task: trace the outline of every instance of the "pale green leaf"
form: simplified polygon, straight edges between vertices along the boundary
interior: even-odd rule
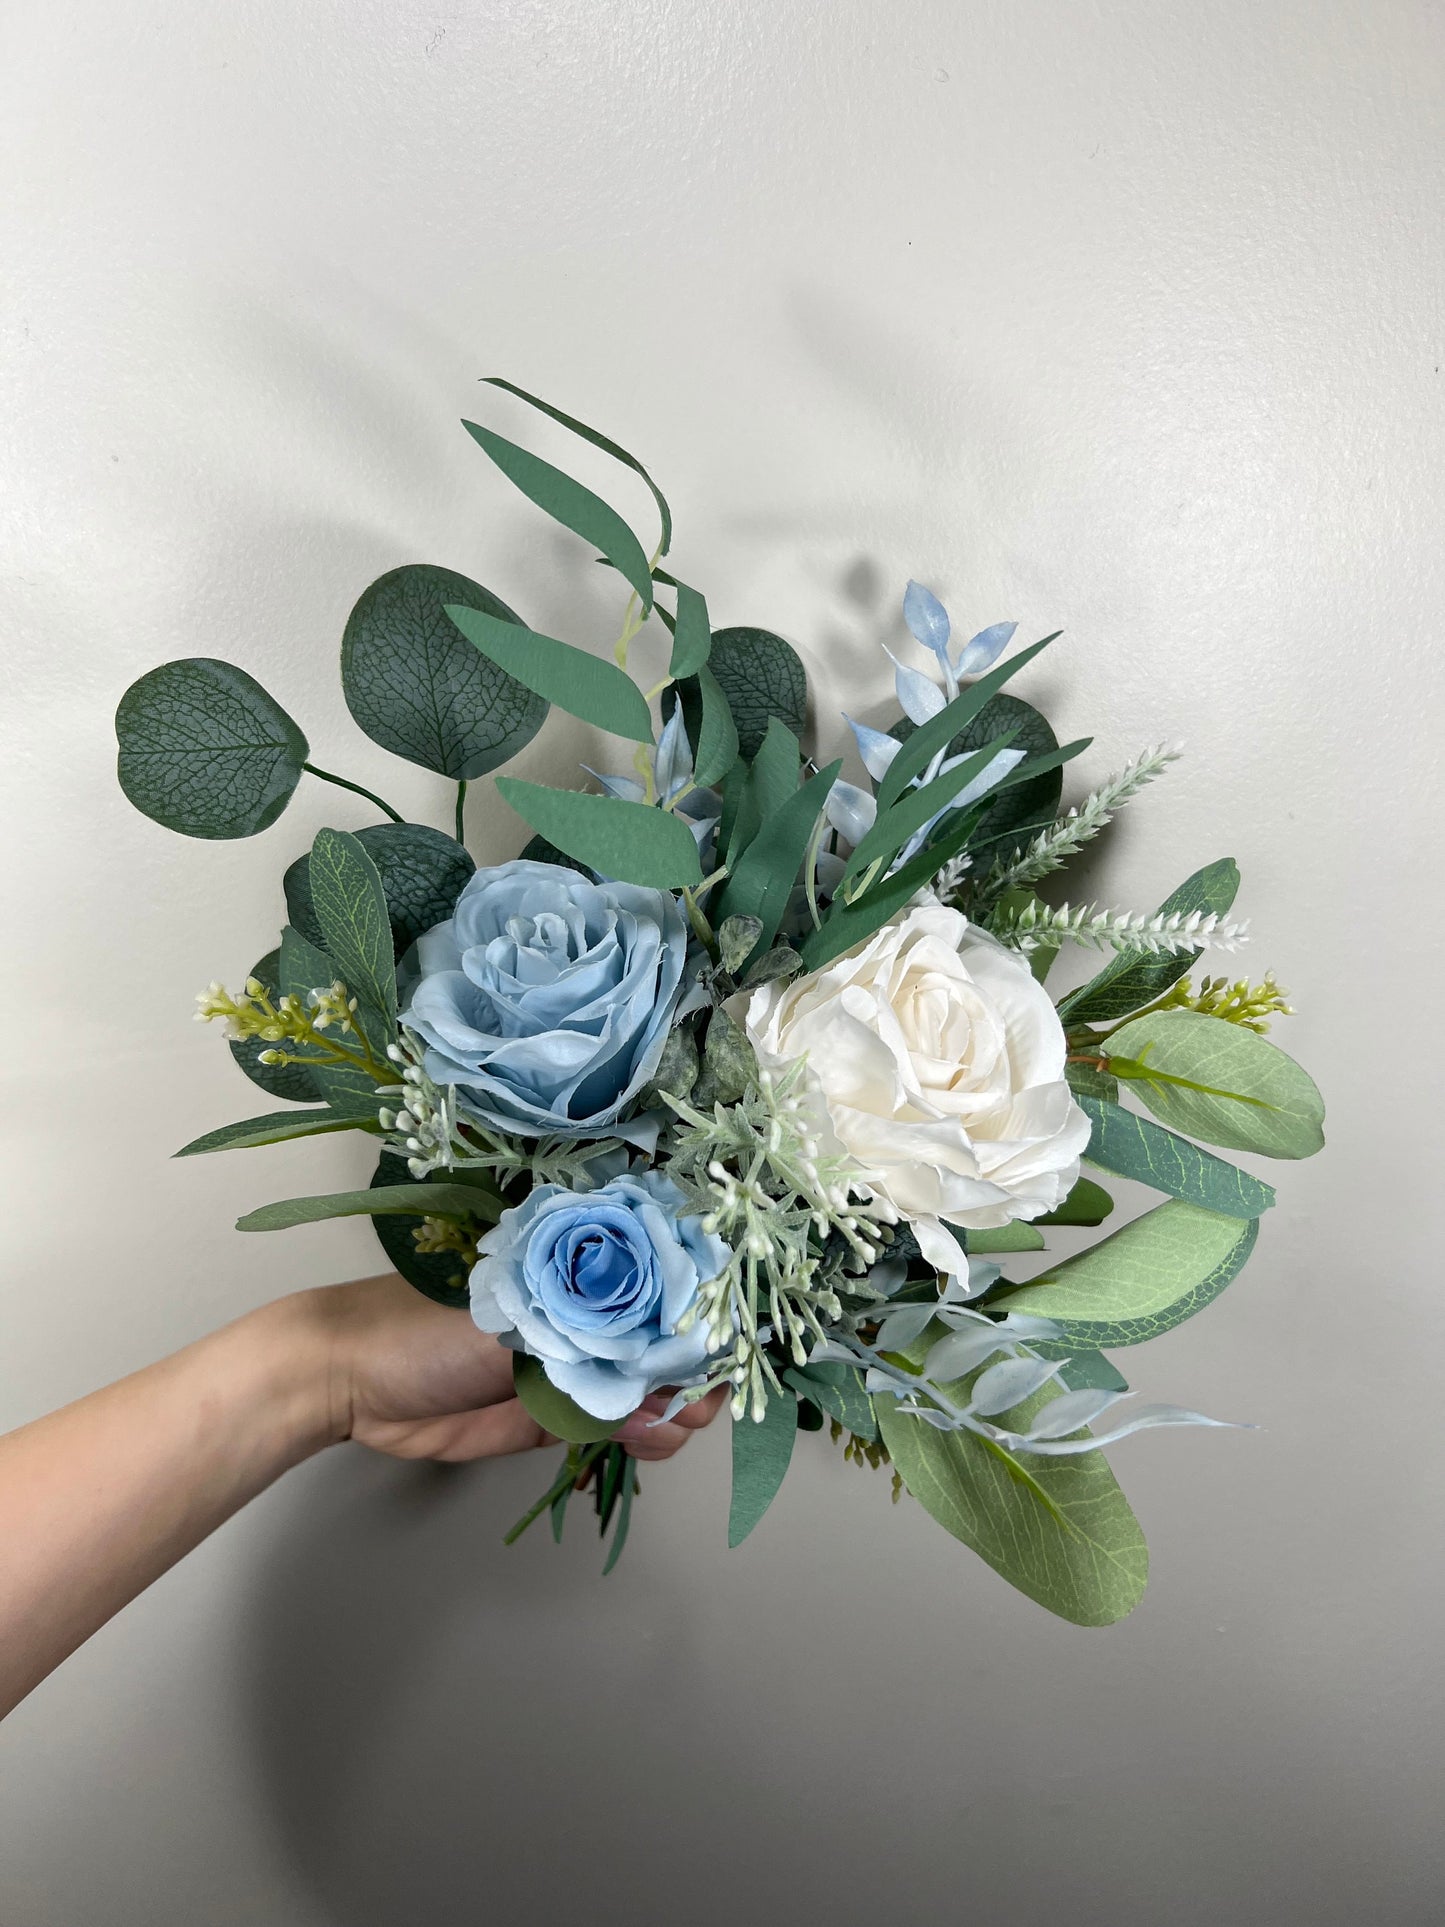
[[[394,947],[386,900],[376,866],[355,834],[324,828],[317,832],[309,857],[308,873],[312,902],[328,955],[334,960],[340,978],[354,996],[382,1021],[386,1035],[373,1039],[383,1047],[392,1040],[397,1014]]]
[[[749,1415],[732,1422],[732,1490],[728,1537],[729,1547],[737,1547],[756,1526],[775,1496],[788,1469],[797,1429],[797,1406],[794,1398],[775,1394],[769,1398],[763,1418],[755,1422]]]
[[[271,1231],[343,1217],[389,1213],[457,1218],[492,1223],[500,1213],[501,1200],[476,1186],[440,1182],[407,1184],[332,1194],[307,1196],[278,1201],[250,1212],[237,1221],[236,1229],[249,1232]]]
[[[172,1155],[179,1157],[198,1155],[234,1148],[255,1148],[292,1139],[350,1129],[368,1128],[364,1120],[342,1117],[328,1108],[271,1113],[217,1128],[188,1143]]]
[[[1130,1088],[1163,1123],[1210,1143],[1276,1158],[1297,1159],[1311,1156],[1323,1146],[1324,1101],[1312,1079],[1294,1060],[1259,1034],[1239,1025],[1194,1011],[1178,1010],[1142,1016],[1113,1034],[1105,1047],[1109,1054],[1144,1062],[1146,1070],[1162,1072],[1238,1096],[1217,1096],[1171,1084],[1130,1077]]]

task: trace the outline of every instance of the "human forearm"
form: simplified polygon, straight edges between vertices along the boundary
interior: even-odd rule
[[[327,1329],[304,1294],[264,1308],[140,1372],[0,1440],[0,1716],[114,1613],[282,1473],[336,1437]]]

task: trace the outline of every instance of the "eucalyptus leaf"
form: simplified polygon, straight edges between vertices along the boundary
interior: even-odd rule
[[[294,1102],[314,1103],[320,1094],[310,1070],[301,1064],[271,1065],[260,1062],[261,1053],[274,1047],[262,1039],[255,1037],[228,1041],[232,1057],[248,1078],[271,1096]],[[279,946],[257,962],[247,976],[260,982],[274,1004],[282,993]]]
[[[1240,1271],[1255,1246],[1259,1223],[1208,1211],[1180,1200],[1170,1200],[1010,1293],[1000,1301],[1008,1311],[1049,1318],[1058,1325],[1061,1341],[1091,1349],[1113,1349],[1146,1341],[1182,1323],[1212,1302]]]
[[[572,1444],[588,1444],[610,1439],[623,1421],[598,1419],[579,1406],[547,1379],[542,1362],[528,1354],[517,1353],[514,1358],[514,1385],[518,1398],[532,1417],[552,1436]]]
[[[377,1083],[364,1069],[318,1062],[307,1065],[307,1073],[318,1095],[340,1115],[373,1123],[376,1119],[378,1106]],[[326,988],[341,975],[336,963],[289,925],[283,931],[279,955],[280,990],[305,1004],[310,990]]]
[[[1045,1245],[1043,1235],[1033,1224],[1015,1220],[1004,1226],[985,1230],[968,1230],[966,1234],[967,1251],[971,1254],[1034,1251],[1043,1249]]]
[[[762,744],[770,719],[775,719],[800,738],[806,726],[807,684],[805,669],[795,650],[783,638],[763,629],[745,626],[718,630],[712,636],[708,665],[735,721],[741,756],[751,763]],[[685,718],[690,736],[696,741],[700,696],[695,678],[682,684]]]
[[[797,1429],[797,1406],[794,1398],[775,1394],[769,1398],[762,1420],[754,1421],[749,1415],[732,1422],[732,1489],[728,1536],[729,1548],[739,1546],[758,1523],[776,1495],[789,1466]]]
[[[1209,1210],[1240,1218],[1256,1218],[1276,1202],[1273,1188],[1156,1124],[1114,1104],[1079,1093],[1077,1099],[1091,1122],[1091,1136],[1084,1155],[1093,1164]]]
[[[356,835],[323,827],[313,841],[308,870],[313,905],[325,948],[350,992],[383,1022],[386,1032],[382,1048],[392,1040],[398,1015],[393,940],[385,896],[377,868]]]
[[[695,680],[700,696],[700,711],[696,727],[695,780],[699,788],[711,788],[722,782],[738,763],[740,749],[738,733],[728,702],[710,668],[705,664],[697,671]]]
[[[1091,1180],[1080,1177],[1062,1204],[1053,1211],[1032,1221],[1037,1225],[1075,1225],[1094,1226],[1103,1222],[1111,1213],[1114,1207],[1113,1200],[1109,1193]]]
[[[1323,1145],[1324,1102],[1313,1080],[1294,1060],[1259,1034],[1237,1024],[1187,1009],[1141,1016],[1109,1037],[1108,1054],[1144,1062],[1148,1070],[1167,1073],[1238,1097],[1214,1095],[1167,1082],[1130,1078],[1131,1089],[1162,1122],[1210,1143],[1276,1158],[1297,1159],[1313,1156]]]
[[[669,672],[672,677],[679,680],[697,674],[708,661],[712,640],[706,602],[702,594],[679,581],[676,585],[677,609]]]
[[[787,1369],[783,1379],[802,1399],[807,1400],[858,1438],[871,1442],[877,1440],[878,1432],[871,1399],[864,1389],[858,1369],[838,1361]]]
[[[1091,1450],[1070,1458],[1030,1461],[1026,1482],[1015,1463],[968,1430],[942,1432],[898,1410],[895,1399],[881,1395],[874,1400],[883,1441],[910,1492],[943,1527],[975,1551],[1008,1582],[1059,1617],[1082,1626],[1103,1626],[1121,1619],[1138,1603],[1147,1583],[1148,1557],[1142,1532],[1102,1453]],[[999,1422],[1021,1433],[1063,1390],[1050,1384]]]
[[[672,518],[668,503],[650,474],[636,457],[606,436],[504,378],[487,376],[483,381],[520,399],[629,468],[641,478],[648,488],[658,508],[661,526],[658,554],[667,554],[671,544]]]
[[[598,550],[627,580],[641,600],[644,613],[651,610],[653,599],[651,569],[640,542],[625,521],[607,502],[561,470],[491,430],[467,421],[463,426],[501,471],[539,508]]]
[[[398,960],[418,937],[451,915],[458,896],[475,870],[475,862],[462,845],[440,831],[424,825],[387,823],[358,830],[355,837],[377,868],[392,932],[394,955]],[[315,913],[310,884],[309,853],[297,859],[285,872],[284,884],[289,920],[313,945],[324,947],[325,939]]]
[[[685,821],[675,813],[627,800],[551,788],[507,777],[497,779],[498,793],[531,827],[572,858],[608,878],[660,889],[695,887],[702,879],[696,842]]]
[[[181,834],[204,839],[233,839],[257,834],[276,820],[291,797],[309,752],[306,737],[284,709],[245,671],[213,658],[172,661],[148,672],[126,690],[116,711],[119,784],[130,801],[148,817]]]
[[[1121,951],[1088,983],[1071,993],[1059,1004],[1059,1016],[1066,1026],[1114,1022],[1158,997],[1190,969],[1201,951],[1190,949],[1174,954],[1157,954],[1134,950]],[[1233,858],[1216,861],[1193,874],[1159,905],[1160,914],[1203,912],[1225,916],[1232,906],[1241,880]]]
[[[449,1308],[464,1309],[469,1305],[468,1270],[464,1257],[456,1251],[426,1252],[418,1250],[413,1233],[424,1223],[422,1214],[374,1214],[371,1219],[373,1231],[389,1263],[405,1280],[426,1297]],[[383,1149],[371,1181],[372,1188],[388,1188],[412,1183],[405,1158]]]
[[[1065,1077],[1071,1091],[1080,1102],[1087,1097],[1117,1104],[1119,1097],[1119,1080],[1091,1063],[1068,1061],[1065,1068]]]
[[[401,1213],[494,1222],[502,1209],[501,1200],[473,1185],[408,1183],[333,1194],[306,1196],[278,1201],[248,1213],[237,1221],[236,1229],[249,1232],[272,1231],[349,1216]]]
[[[426,564],[409,564],[387,572],[365,590],[348,617],[341,648],[341,675],[346,704],[359,727],[374,741],[400,757],[454,780],[472,780],[492,771],[518,753],[536,734],[548,714],[546,702],[465,641],[446,611],[448,605],[462,605],[514,626],[520,623],[515,613],[490,591],[456,572]]]
[[[271,1113],[217,1128],[188,1143],[172,1155],[176,1157],[200,1155],[233,1148],[256,1148],[296,1138],[366,1127],[363,1121],[341,1117],[327,1107],[320,1109]]]
[[[641,690],[621,668],[573,645],[461,605],[449,604],[446,612],[469,642],[516,680],[557,707],[605,731],[644,744],[653,742],[652,719]]]

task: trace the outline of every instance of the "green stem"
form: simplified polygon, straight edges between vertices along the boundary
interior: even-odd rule
[[[568,1450],[562,1471],[542,1496],[505,1535],[504,1544],[511,1545],[542,1515],[569,1486],[574,1484],[599,1456],[607,1450],[610,1441],[605,1440],[576,1451]]]
[[[401,823],[405,821],[403,816],[373,792],[358,784],[322,769],[307,760],[302,767],[323,780],[362,796],[380,808],[393,822]]]
[[[455,817],[455,833],[456,841],[460,844],[464,844],[464,808],[468,785],[465,779],[458,781]]]

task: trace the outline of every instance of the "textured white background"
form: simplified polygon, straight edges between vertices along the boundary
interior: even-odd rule
[[[1116,1455],[1155,1550],[1151,1595],[1124,1627],[1088,1634],[1051,1622],[886,1489],[812,1442],[754,1542],[726,1554],[724,1428],[647,1486],[627,1560],[603,1586],[593,1543],[497,1545],[543,1465],[431,1474],[341,1452],[293,1476],[107,1629],[0,1732],[5,1927],[387,1927],[462,1923],[1011,1921],[1419,1923],[1438,1918],[1442,1411],[1438,1129],[1442,68],[1442,10],[1404,0],[1009,5],[932,0],[542,0],[31,4],[0,21],[4,999],[6,1274],[0,1305],[0,1424],[23,1421],[285,1289],[376,1266],[366,1229],[322,1226],[263,1243],[228,1228],[254,1202],[355,1178],[355,1149],[332,1141],[178,1167],[169,1150],[254,1103],[219,1040],[188,1022],[196,987],[241,972],[274,940],[281,869],[323,821],[359,827],[367,809],[309,780],[277,828],[240,845],[183,842],[131,812],[115,790],[110,713],[127,682],[167,656],[220,654],[280,690],[317,754],[444,823],[444,788],[361,738],[340,702],[334,653],[350,602],[384,568],[429,559],[481,576],[541,626],[602,645],[615,615],[601,571],[525,515],[456,424],[475,410],[551,452],[562,440],[474,382],[501,371],[612,430],[661,475],[678,511],[677,564],[725,620],[781,627],[809,660],[825,748],[844,692],[882,702],[881,654],[908,573],[934,583],[963,623],[1068,629],[1026,690],[1095,742],[1079,783],[1167,735],[1193,754],[1129,816],[1106,853],[1109,897],[1147,907],[1200,861],[1236,853],[1257,943],[1301,1007],[1284,1040],[1316,1071],[1333,1109],[1329,1152],[1282,1183],[1250,1271],[1207,1316],[1139,1355],[1141,1387],[1264,1428],[1139,1438]],[[481,784],[470,817],[477,852],[510,854],[523,832]],[[520,767],[566,780],[584,734],[554,719]],[[587,469],[644,518],[643,493],[605,466]]]

